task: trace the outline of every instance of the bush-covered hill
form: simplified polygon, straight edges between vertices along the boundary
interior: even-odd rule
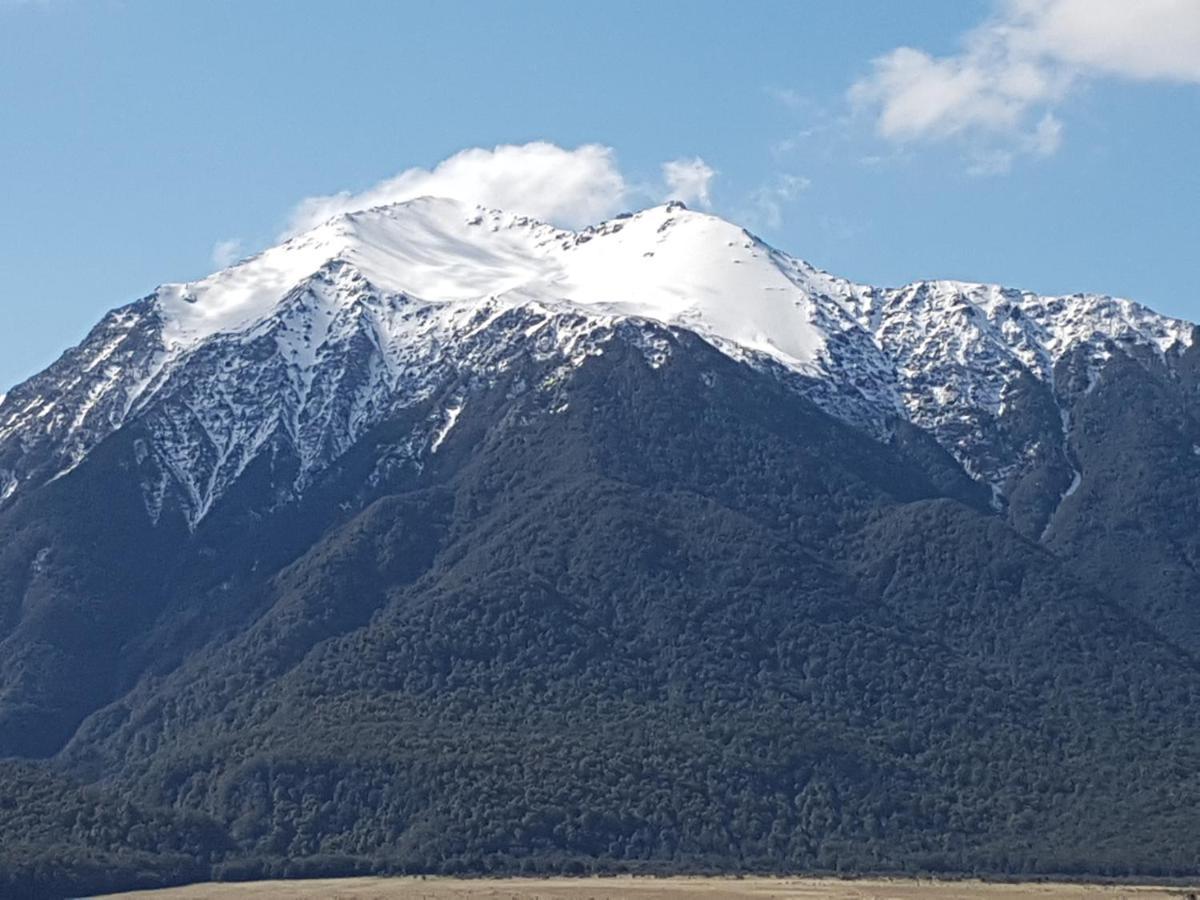
[[[1182,633],[1167,632],[1142,594],[1152,581],[1110,592],[1085,559],[1040,547],[975,498],[950,458],[910,433],[885,446],[830,418],[772,380],[685,336],[674,338],[673,364],[656,368],[619,341],[551,391],[522,389],[542,376],[534,358],[490,387],[473,386],[456,427],[426,466],[380,470],[407,423],[384,423],[299,504],[269,504],[271,471],[263,468],[192,535],[180,524],[148,528],[125,497],[137,430],[119,433],[77,469],[0,517],[5,660],[0,741],[6,752],[48,759],[14,766],[0,800],[0,870],[50,893],[63,888],[45,870],[132,884],[192,877],[363,871],[870,870],[1161,875],[1200,871],[1200,841],[1191,822],[1200,798],[1200,667]],[[1051,548],[1068,539],[1066,519],[1055,519]],[[1086,477],[1096,471],[1080,447]]]

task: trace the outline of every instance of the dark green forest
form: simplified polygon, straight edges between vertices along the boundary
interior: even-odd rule
[[[989,506],[949,457],[917,433],[880,442],[824,415],[792,390],[684,335],[671,335],[673,364],[654,369],[620,340],[560,384],[542,385],[538,361],[473,390],[457,427],[429,465],[367,477],[412,423],[398,416],[349,453],[301,502],[270,509],[271,471],[257,471],[192,534],[169,518],[152,528],[134,495],[136,426],[116,434],[83,465],[0,514],[0,618],[6,635],[0,669],[0,881],[5,896],[46,896],[201,879],[360,873],[891,872],[1160,877],[1200,873],[1200,663],[1192,549],[1200,474],[1186,436],[1150,438],[1148,426],[1177,415],[1194,389],[1186,371],[1115,370],[1080,401],[1076,454],[1088,476],[1039,543],[1018,520]],[[1118,553],[1129,528],[1157,550]],[[1129,411],[1131,392],[1160,398]]]

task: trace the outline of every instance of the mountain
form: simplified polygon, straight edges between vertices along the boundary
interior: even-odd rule
[[[510,214],[427,198],[344,215],[198,282],[166,285],[105,317],[80,345],[0,400],[0,753],[8,757],[0,803],[0,885],[47,894],[205,877],[364,871],[840,870],[1163,875],[1200,872],[1200,847],[1189,824],[1200,793],[1200,529],[1200,370],[1193,326],[1110,296],[1044,297],[994,286],[930,281],[888,290],[845,281],[781,253],[732,223],[671,203],[571,233]]]
[[[1090,390],[1114,352],[1169,369],[1193,344],[1193,327],[1123,300],[1096,296],[1046,297],[985,285],[930,281],[886,291],[838,279],[775,250],[728,222],[671,203],[573,234],[520,217],[426,198],[342,216],[197,283],[163,285],[147,298],[110,313],[82,344],[45,372],[11,391],[0,408],[0,494],[8,502],[22,486],[64,474],[129,419],[153,419],[157,439],[147,447],[166,471],[145,493],[153,516],[168,496],[193,528],[251,461],[276,439],[286,441],[299,459],[298,487],[337,458],[378,420],[427,397],[437,382],[468,372],[484,378],[510,354],[533,347],[572,367],[600,349],[615,325],[646,322],[695,333],[731,357],[783,378],[828,413],[883,438],[902,420],[929,432],[1002,506],[1052,442],[1068,488],[1076,475],[1067,446],[1072,402]],[[1057,436],[1006,428],[1013,407],[1030,405],[1060,417]],[[661,357],[665,349],[647,344],[648,360]]]

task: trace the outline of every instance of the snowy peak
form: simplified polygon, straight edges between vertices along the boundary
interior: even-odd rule
[[[394,205],[339,215],[315,228],[195,283],[164,285],[156,292],[167,324],[164,337],[169,345],[191,345],[219,332],[237,331],[268,315],[290,290],[335,260],[351,264],[379,290],[439,301],[464,301],[506,291],[537,277],[545,269],[539,248],[562,233],[532,220],[469,209],[452,200],[424,198]]]
[[[0,400],[0,501],[78,464],[96,444],[134,418],[157,436],[152,450],[161,474],[150,507],[174,490],[195,519],[262,453],[291,453],[299,460],[291,494],[386,416],[424,402],[449,385],[490,378],[523,353],[567,367],[578,366],[618,332],[638,342],[652,366],[670,358],[661,328],[687,329],[732,357],[780,378],[830,413],[885,440],[899,418],[926,430],[999,497],[1020,456],[1035,453],[1037,440],[995,439],[1015,386],[1029,376],[1044,385],[1069,421],[1054,370],[1066,356],[1092,374],[1115,352],[1169,359],[1191,345],[1193,326],[1125,300],[1093,295],[1045,297],[992,285],[930,280],[891,290],[855,284],[774,249],[734,223],[671,202],[573,232],[507,213],[430,197],[344,214],[199,281],[163,285],[147,298],[109,314],[77,349]],[[415,437],[410,457],[443,445],[439,439]],[[430,427],[456,419],[447,406]],[[466,399],[455,387],[454,409]]]
[[[1077,345],[1098,341],[1130,342],[1152,347],[1160,353],[1191,344],[1192,324],[1160,315],[1132,301],[1100,295],[1043,296],[993,285],[945,281],[926,281],[879,293],[873,320],[873,330],[882,334],[882,343],[912,343],[901,335],[909,324],[921,328],[928,334],[940,329],[985,338],[1011,348],[1042,376],[1050,375],[1045,363],[1053,362]]]
[[[716,217],[687,210],[680,204],[667,204],[623,219],[613,220],[581,234],[559,260],[563,278],[554,286],[572,301],[613,314],[640,317],[683,327],[746,349],[761,352],[798,367],[813,363],[824,346],[824,334],[814,323],[812,299],[781,266],[773,250],[743,229]]]
[[[435,303],[465,303],[496,297],[510,307],[529,302],[580,307],[600,315],[638,317],[690,328],[748,349],[764,352],[794,366],[813,362],[823,345],[823,334],[812,323],[813,313],[806,293],[772,250],[736,225],[673,203],[612,220],[574,234],[524,218],[435,198],[422,199],[338,216],[309,231],[199,282],[161,286],[157,294],[166,324],[163,337],[169,347],[187,347],[217,333],[241,330],[271,313],[290,290],[333,260],[354,266],[376,289]]]
[[[1072,350],[1083,352],[1095,368],[1120,348],[1138,348],[1157,356],[1181,351],[1193,343],[1192,324],[1160,315],[1131,301],[1104,296],[1078,294],[1064,297],[1047,297],[997,286],[949,281],[917,282],[902,288],[864,294],[858,315],[863,326],[870,329],[879,348],[894,361],[903,401],[917,423],[929,427],[945,407],[964,403],[993,415],[1002,409],[1004,390],[1019,371],[1027,371],[1039,380],[1053,384],[1055,365]]]

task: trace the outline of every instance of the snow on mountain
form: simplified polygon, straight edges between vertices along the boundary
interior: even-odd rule
[[[332,259],[348,263],[378,290],[436,303],[463,303],[494,297],[510,307],[529,302],[568,304],[602,315],[646,318],[706,333],[747,349],[764,352],[798,368],[813,362],[823,344],[823,332],[812,324],[809,295],[775,263],[771,249],[738,227],[714,217],[690,212],[678,204],[659,207],[574,234],[496,211],[468,210],[452,200],[424,198],[406,203],[338,216],[313,230],[196,283],[165,285],[156,293],[165,318],[164,339],[169,347],[190,346],[216,333],[238,331],[271,314],[286,292]]]
[[[338,260],[357,270],[377,291],[441,302],[471,301],[498,294],[546,277],[555,269],[544,247],[569,235],[528,219],[470,210],[451,200],[423,198],[396,205],[340,215],[309,231],[196,283],[163,285],[156,293],[165,319],[164,338],[169,346],[186,347],[218,333],[239,331],[271,315],[286,293],[332,261]]]
[[[0,399],[0,502],[76,466],[97,443],[134,418],[146,429],[160,476],[145,489],[152,516],[172,494],[195,524],[256,458],[287,449],[300,465],[279,496],[285,501],[386,415],[433,397],[464,378],[489,377],[523,351],[570,366],[597,352],[624,322],[628,334],[646,334],[643,350],[652,366],[666,363],[668,348],[638,325],[690,330],[728,354],[786,380],[831,413],[883,437],[898,416],[930,431],[972,474],[998,491],[1019,460],[998,459],[989,447],[991,423],[1004,417],[1007,396],[1023,373],[1055,388],[1056,364],[1079,352],[1095,368],[1114,352],[1178,353],[1192,342],[1192,326],[1127,301],[1100,296],[1043,297],[989,285],[929,281],[889,290],[851,283],[774,250],[737,225],[671,203],[571,233],[525,218],[442,199],[424,198],[343,215],[198,282],[162,285],[150,296],[107,315],[80,346]],[[415,465],[441,446],[467,400],[457,388],[442,412],[399,453]]]
[[[1053,397],[1063,429],[1061,443],[1067,445],[1070,422],[1068,390],[1056,382],[1056,373],[1069,357],[1086,368],[1090,382],[1113,352],[1145,352],[1159,359],[1182,352],[1193,342],[1193,324],[1158,314],[1131,301],[1098,295],[1043,296],[992,285],[930,280],[895,289],[856,293],[856,316],[894,367],[896,392],[907,419],[933,434],[959,461],[971,475],[991,486],[997,505],[1002,505],[1006,482],[1042,449],[1037,435],[1029,434],[1016,447],[1007,442],[998,450],[995,430],[1005,421],[1011,398],[1024,373],[1046,385]]]

